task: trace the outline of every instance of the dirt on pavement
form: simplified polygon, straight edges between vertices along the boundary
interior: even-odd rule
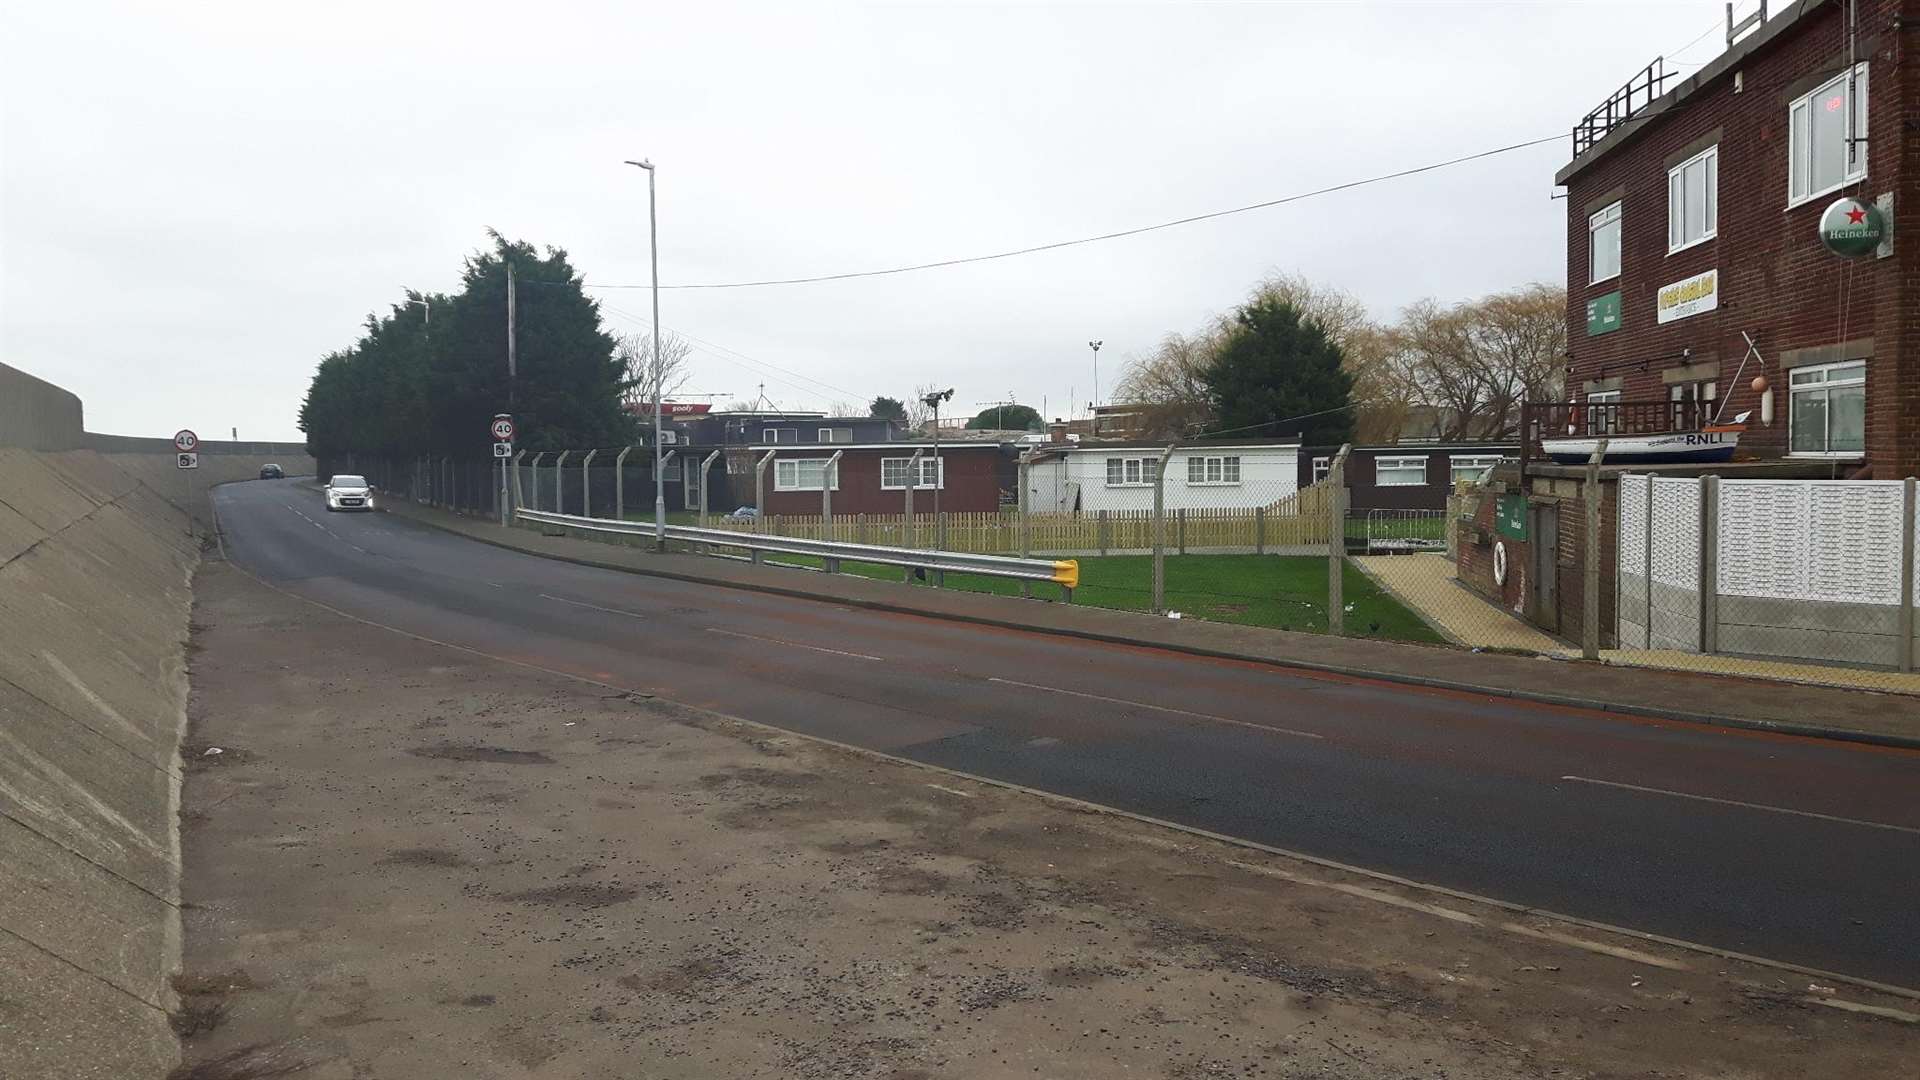
[[[1816,997],[1912,1012],[1915,1002],[1504,911],[895,762],[402,635],[336,616],[213,562],[200,573],[184,802],[186,969],[177,981],[187,1078],[866,1078],[921,1080],[967,1077],[1341,1078],[1907,1076],[1920,1056],[1920,1025],[1815,1003]]]

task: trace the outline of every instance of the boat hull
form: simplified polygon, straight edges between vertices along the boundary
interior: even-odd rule
[[[1740,433],[1736,431],[1704,431],[1609,437],[1603,461],[1612,464],[1668,464],[1725,462],[1733,459]],[[1557,464],[1586,464],[1601,441],[1590,437],[1542,439],[1542,451]]]

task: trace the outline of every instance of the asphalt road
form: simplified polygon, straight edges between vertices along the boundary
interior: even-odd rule
[[[230,558],[267,580],[355,615],[422,635],[766,723],[1437,884],[1715,946],[1910,987],[1920,987],[1920,753],[1733,731],[1337,678],[635,576],[525,556],[382,515],[327,514],[309,480],[233,484],[214,490]]]

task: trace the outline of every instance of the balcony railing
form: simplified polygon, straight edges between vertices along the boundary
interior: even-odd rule
[[[1614,129],[1639,113],[1665,92],[1665,82],[1671,75],[1664,71],[1664,57],[1656,57],[1646,68],[1636,74],[1572,128],[1573,157],[1577,158]]]
[[[1692,401],[1655,400],[1594,403],[1552,402],[1523,404],[1522,411],[1521,463],[1523,471],[1530,462],[1544,457],[1539,444],[1544,438],[1643,435],[1696,431],[1712,421],[1718,403],[1712,400]]]

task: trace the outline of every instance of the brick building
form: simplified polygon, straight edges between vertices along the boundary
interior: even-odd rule
[[[1010,499],[1017,486],[1017,460],[1012,445],[989,442],[941,443],[937,464],[931,442],[904,442],[843,446],[761,446],[752,448],[753,462],[773,451],[764,480],[766,495],[763,514],[806,517],[821,514],[823,483],[832,488],[832,511],[838,514],[898,515],[904,513],[913,453],[921,453],[914,493],[915,514],[933,513],[936,485],[942,513],[994,512]],[[827,463],[836,450],[841,458],[829,473]],[[740,488],[750,492],[753,480],[748,476]]]
[[[1569,389],[1579,406],[1538,425],[1535,435],[1575,429],[1688,430],[1705,415],[1752,412],[1739,457],[1827,462],[1829,474],[1896,478],[1920,472],[1920,0],[1804,0],[1777,9],[1692,77],[1674,80],[1652,65],[1574,130],[1575,157],[1554,178],[1568,190]],[[1894,240],[1859,258],[1836,255],[1823,246],[1818,227],[1825,209],[1844,195],[1878,206]],[[1700,408],[1633,408],[1674,403],[1712,403]],[[1771,401],[1751,384],[1764,375]]]

